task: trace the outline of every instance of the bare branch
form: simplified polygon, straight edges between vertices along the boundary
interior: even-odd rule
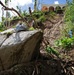
[[[27,25],[29,28],[29,24],[25,19],[25,17],[24,19],[22,15],[21,17],[21,15],[18,11],[13,8],[10,8],[6,6],[0,1],[0,3],[4,8],[4,10],[7,10],[16,12],[19,16],[19,17],[23,18],[22,19]]]

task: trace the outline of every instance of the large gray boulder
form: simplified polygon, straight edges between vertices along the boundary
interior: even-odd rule
[[[16,33],[12,33],[8,38],[7,35],[5,35],[1,34],[0,37],[0,72],[2,70],[6,70],[14,66],[14,65],[21,64],[27,62],[29,62],[31,59],[36,57],[39,52],[39,48],[42,37],[42,35],[43,35],[41,31],[37,30],[33,30],[35,31],[23,31]]]

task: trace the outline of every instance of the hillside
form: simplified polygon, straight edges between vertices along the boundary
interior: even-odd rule
[[[55,75],[53,74],[58,75],[74,75],[74,47],[72,47],[69,51],[65,50],[69,48],[67,47],[66,49],[59,47],[61,46],[57,47],[55,45],[55,41],[59,39],[62,39],[60,38],[64,35],[62,35],[62,31],[64,27],[65,23],[64,22],[64,15],[62,14],[55,14],[52,18],[51,16],[47,14],[48,15],[43,16],[42,14],[42,19],[38,19],[43,22],[40,22],[42,23],[38,22],[39,26],[39,28],[41,28],[42,30],[41,31],[43,34],[43,39],[40,41],[42,42],[39,49],[39,46],[38,47],[39,51],[38,49],[39,52],[40,49],[40,53],[38,52],[39,53],[37,56],[35,54],[35,58],[33,58],[30,62],[21,64],[17,64],[14,66],[13,66],[10,68],[4,71],[2,71],[1,70],[0,75],[22,75],[20,74],[25,75]],[[32,24],[32,20],[31,22],[28,23]],[[32,41],[30,44],[27,45],[31,45]],[[31,19],[31,17],[28,18]],[[17,23],[19,22],[17,21],[16,21]],[[39,29],[38,28],[36,29],[35,30]],[[45,50],[48,49],[48,51]],[[40,15],[39,18],[41,17]],[[46,21],[45,19],[46,17]],[[12,25],[11,27],[13,27]],[[31,50],[30,48],[29,50]],[[13,22],[14,24],[14,21]],[[38,41],[38,38],[37,39]],[[18,54],[17,55],[18,57]]]
[[[50,58],[51,56],[51,60],[53,58],[59,60],[59,63],[60,61],[62,65],[60,66],[62,66],[64,70],[66,75],[74,75],[74,65],[73,67],[74,63],[74,47],[69,51],[68,52],[66,51],[65,53],[64,49],[60,48],[62,47],[57,48],[55,45],[55,41],[61,38],[63,33],[62,32],[64,25],[64,16],[62,15],[58,15],[58,14],[54,17],[58,17],[56,18],[55,18],[51,21],[53,22],[47,21],[44,23],[47,27],[44,29],[43,42],[42,42],[40,51],[42,55],[43,56],[47,58]],[[52,54],[52,55],[47,53],[46,50],[45,51],[47,45],[50,45],[48,46],[55,48],[53,49],[59,50],[57,51],[61,54],[60,55],[62,62],[58,59],[56,58],[54,54]]]

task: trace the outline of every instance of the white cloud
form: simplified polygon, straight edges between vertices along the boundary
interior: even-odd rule
[[[54,4],[59,4],[59,2],[58,1],[54,1]]]
[[[32,3],[32,0],[11,0],[10,5],[10,7],[14,7],[18,5],[21,6],[27,5]]]
[[[11,2],[9,2],[9,7],[11,8],[12,7],[16,9],[16,6],[21,6],[21,7],[25,5],[28,6],[29,4],[33,4],[33,1],[31,0],[11,0]],[[1,22],[2,11],[1,10],[2,6],[0,4],[0,20]],[[16,15],[16,13],[14,12],[12,13],[10,14],[12,15]],[[0,0],[4,3],[5,0]]]
[[[22,6],[26,4],[27,5],[32,3],[32,0],[16,0],[18,4]]]

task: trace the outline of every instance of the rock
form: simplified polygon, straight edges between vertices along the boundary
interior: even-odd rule
[[[12,33],[16,31],[15,30],[14,28],[9,28],[11,29],[8,29],[4,31],[0,32],[0,34]]]
[[[42,32],[38,30],[33,30],[35,31],[23,31],[16,33],[12,33],[6,40],[2,42],[2,44],[0,48],[0,72],[2,70],[6,70],[12,67],[17,64],[20,64],[31,61],[31,60],[37,56],[39,52],[39,48],[43,33]],[[5,38],[4,35],[1,35],[0,40],[1,42],[2,40],[1,36],[2,38],[3,36],[5,40]]]
[[[6,39],[6,35],[0,35],[0,47],[2,44]]]
[[[0,74],[1,75],[65,75],[65,74],[62,67],[61,66],[60,62],[55,60],[50,60],[52,59],[48,60],[40,60],[42,61],[39,60],[35,62],[33,62],[22,64],[17,65],[10,69],[5,71],[1,71]]]
[[[27,31],[28,29],[27,25],[25,24],[19,23],[18,25],[17,23],[15,30],[16,32],[23,31]]]

